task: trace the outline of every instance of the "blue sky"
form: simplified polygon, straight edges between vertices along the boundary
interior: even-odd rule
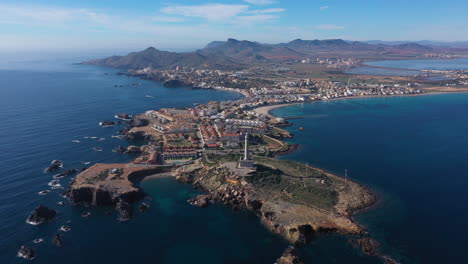
[[[201,47],[213,40],[223,40],[230,37],[271,43],[286,42],[297,38],[308,39],[318,39],[341,38],[349,40],[421,40],[468,41],[468,1],[456,0],[437,1],[433,0],[257,0],[215,0],[207,1],[169,0],[165,1],[145,0],[140,1],[120,0],[33,0],[25,1],[0,0],[0,51],[43,50],[89,50],[104,49],[125,50],[140,49],[151,46],[163,49],[188,49]]]

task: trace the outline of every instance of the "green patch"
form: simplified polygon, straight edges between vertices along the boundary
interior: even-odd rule
[[[262,157],[256,157],[257,165],[257,172],[249,180],[255,186],[269,192],[273,195],[279,196],[284,200],[296,203],[328,210],[332,210],[338,199],[337,187],[339,183],[330,178],[320,171],[297,162],[284,160],[279,160]]]

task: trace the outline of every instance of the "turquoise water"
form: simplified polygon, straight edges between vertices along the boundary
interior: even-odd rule
[[[404,69],[415,70],[468,70],[468,58],[457,58],[459,59],[447,60],[394,60],[376,61],[364,63],[367,65],[372,66],[391,68],[395,69],[386,69],[366,67],[359,67],[346,71],[346,73],[353,74],[379,75],[388,76],[409,76],[416,75],[420,72],[416,71],[409,71]]]
[[[466,238],[468,234],[465,225],[468,221],[468,193],[466,189],[468,185],[467,161],[468,153],[468,94],[446,94],[444,95],[428,95],[416,97],[366,98],[314,103],[290,106],[274,110],[273,114],[284,117],[293,116],[304,116],[304,119],[294,120],[294,126],[287,128],[296,135],[292,141],[301,145],[297,151],[282,158],[299,160],[341,175],[347,168],[352,179],[367,185],[377,192],[381,202],[373,209],[357,216],[358,222],[368,227],[371,234],[382,243],[381,251],[405,263],[468,263]],[[300,132],[298,127],[304,127],[306,131]]]

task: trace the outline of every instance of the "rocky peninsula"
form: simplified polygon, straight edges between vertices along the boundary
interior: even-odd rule
[[[164,160],[166,156],[188,152],[172,152],[175,147],[172,142],[174,135],[165,131],[156,125],[162,117],[170,119],[169,111],[155,113],[150,111],[145,114],[134,115],[127,128],[122,130],[123,136],[130,140],[137,139],[146,141],[148,145],[136,147],[140,156],[128,164],[96,164],[77,175],[66,194],[73,205],[111,206],[115,207],[121,220],[130,220],[134,204],[146,195],[137,184],[146,176],[163,173],[167,176],[174,176],[180,183],[190,184],[206,193],[188,200],[192,204],[199,207],[206,207],[213,203],[221,203],[236,210],[247,210],[253,212],[269,230],[282,236],[293,245],[300,246],[308,243],[318,232],[336,232],[356,235],[361,239],[367,239],[364,229],[352,220],[352,214],[358,210],[372,205],[375,201],[375,195],[364,186],[299,162],[275,159],[274,156],[288,150],[290,146],[279,138],[289,138],[293,136],[285,130],[272,126],[265,135],[250,139],[257,142],[255,150],[248,150],[248,156],[255,160],[255,169],[240,169],[238,163],[242,158],[241,148],[233,149],[210,148],[206,141],[195,158],[175,162],[171,159]],[[203,138],[206,128],[203,119],[196,119],[199,130],[196,134]],[[175,114],[186,117],[183,111],[193,111],[173,109]],[[179,145],[185,139],[180,132],[177,141]],[[188,146],[183,146],[184,150],[177,146],[177,151],[187,151]],[[190,136],[193,142],[197,141],[194,136]],[[186,126],[187,119],[183,119]],[[287,258],[291,254],[286,252]]]

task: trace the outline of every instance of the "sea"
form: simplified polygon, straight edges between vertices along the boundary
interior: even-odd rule
[[[325,169],[338,175],[344,176],[344,171],[348,169],[348,177],[367,186],[377,194],[379,201],[374,207],[355,216],[356,221],[367,228],[370,234],[380,243],[380,254],[390,256],[401,263],[468,263],[468,244],[466,240],[468,233],[466,226],[468,222],[468,174],[467,170],[468,146],[468,94],[442,94],[405,97],[363,98],[295,105],[273,110],[272,114],[284,117],[305,117],[293,120],[295,124],[287,129],[296,135],[290,142],[300,144],[298,150],[280,158],[296,160]],[[362,263],[360,262],[336,262],[340,263]]]
[[[392,60],[374,61],[365,63],[364,66],[350,69],[345,73],[354,74],[358,74],[386,76],[412,76],[421,74],[420,70],[468,70],[468,58],[457,58],[455,59],[429,59],[407,60]],[[436,81],[447,79],[442,76],[435,75],[428,79]],[[367,66],[382,67],[382,68],[367,67]]]
[[[98,209],[69,206],[61,195],[64,189],[52,190],[48,185],[54,174],[42,172],[53,159],[63,160],[65,169],[88,167],[97,162],[127,162],[135,157],[111,152],[117,145],[141,144],[141,142],[128,142],[114,137],[123,126],[104,128],[97,123],[112,119],[119,113],[133,114],[164,107],[189,107],[197,103],[239,99],[242,95],[222,91],[185,88],[165,88],[158,83],[120,75],[113,69],[73,64],[86,59],[79,57],[57,59],[3,60],[0,64],[0,118],[3,122],[0,129],[0,263],[254,263],[273,263],[289,245],[280,237],[268,231],[251,212],[237,211],[218,205],[202,209],[188,205],[187,200],[201,192],[170,178],[150,179],[140,184],[149,197],[150,209],[144,213],[136,212],[132,221],[121,223],[111,208]],[[411,97],[371,98],[323,102],[292,106],[274,110],[274,114],[281,116],[300,116],[289,129],[296,135],[292,142],[300,144],[300,149],[281,158],[305,162],[341,175],[348,168],[350,178],[368,186],[379,195],[379,203],[373,208],[355,216],[355,220],[369,229],[370,234],[380,242],[382,252],[404,263],[462,263],[468,261],[464,254],[467,249],[465,224],[468,219],[466,207],[468,175],[465,168],[468,146],[468,123],[465,113],[468,109],[468,93]],[[306,263],[382,263],[378,258],[365,256],[350,244],[347,237],[334,234],[317,235],[310,245],[300,250]],[[54,222],[39,226],[28,225],[25,220],[37,205],[46,205],[59,211]],[[15,255],[22,244],[37,249],[37,258],[31,261],[22,260]],[[64,224],[72,229],[62,233],[64,247],[58,248],[52,244],[52,238]],[[70,177],[60,180],[65,189],[71,181]],[[37,195],[41,190],[51,190],[46,195]],[[84,219],[81,214],[88,211],[92,214]],[[32,243],[42,237],[43,243]],[[64,200],[65,206],[57,205]],[[97,146],[103,151],[94,151]]]

